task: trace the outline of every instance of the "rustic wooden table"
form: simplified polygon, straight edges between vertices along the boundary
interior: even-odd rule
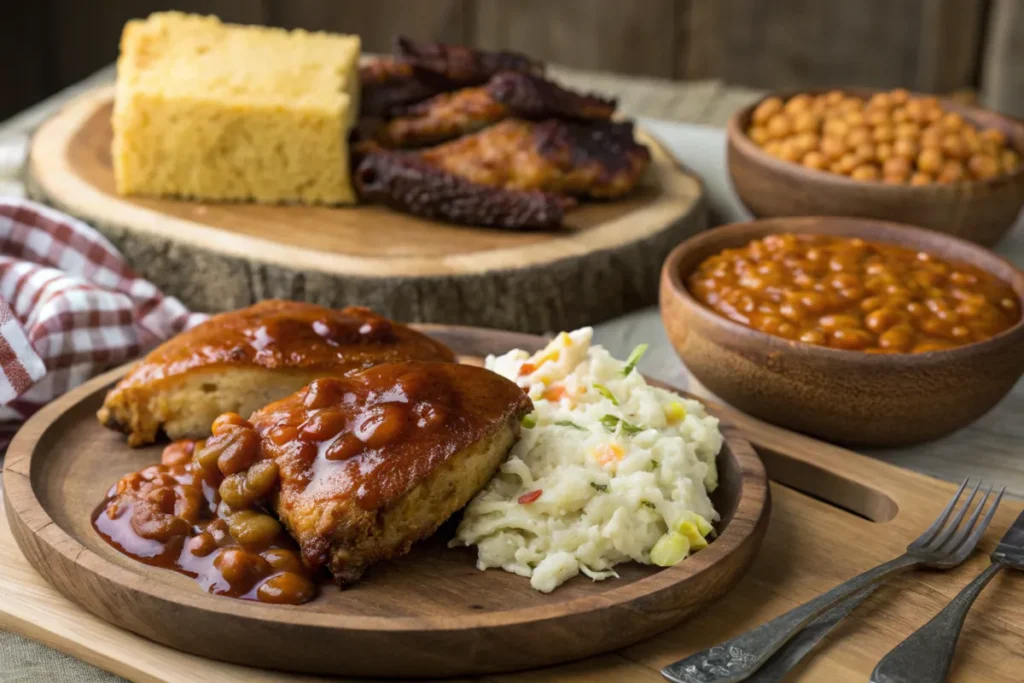
[[[685,164],[704,177],[715,224],[743,219],[747,214],[730,187],[725,167],[724,134],[720,129],[732,111],[758,97],[758,91],[727,86],[718,81],[673,82],[553,68],[553,75],[573,87],[616,94],[625,114],[646,119],[645,125],[674,151]],[[868,454],[894,464],[955,482],[969,475],[1007,486],[1012,495],[1024,496],[1024,380],[1001,404],[975,424],[939,441],[911,448],[873,451]],[[596,337],[615,354],[627,354],[637,343],[650,343],[650,349],[641,364],[642,371],[700,394],[707,392],[690,377],[669,344],[655,308],[640,311],[596,326]],[[0,631],[0,681],[29,680],[103,681],[120,679],[18,636]],[[0,194],[22,194],[18,176],[28,137],[35,126],[82,90],[113,81],[113,68],[109,68],[0,125]],[[1020,267],[1024,267],[1024,226],[1024,221],[995,249]]]

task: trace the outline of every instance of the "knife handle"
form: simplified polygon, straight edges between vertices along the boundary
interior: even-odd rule
[[[993,563],[969,584],[941,611],[926,624],[913,633],[881,659],[871,675],[870,683],[944,683],[955,652],[957,640],[970,607],[988,583],[1005,565],[998,563]]]

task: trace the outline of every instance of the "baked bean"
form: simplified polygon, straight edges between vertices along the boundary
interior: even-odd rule
[[[904,324],[892,327],[879,335],[879,348],[886,350],[890,350],[902,352],[908,351],[913,343],[915,335],[914,329],[909,325]]]
[[[861,301],[860,308],[863,313],[869,313],[885,306],[886,302],[884,298],[880,296],[871,296]]]
[[[239,472],[224,478],[219,487],[218,491],[223,502],[233,509],[241,509],[246,507],[252,503],[255,497],[251,496],[246,489],[246,472]]]
[[[304,422],[299,429],[303,437],[317,442],[331,438],[340,432],[346,427],[347,417],[340,411],[324,409],[315,414]]]
[[[324,453],[325,458],[332,461],[345,460],[350,458],[365,450],[366,444],[354,435],[349,433],[345,433],[339,435],[327,448]]]
[[[226,476],[240,472],[246,469],[259,458],[259,439],[256,433],[251,428],[236,428],[229,432],[213,436],[207,441],[206,449],[219,449],[220,453],[217,458],[217,465],[222,474]]]
[[[249,510],[243,510],[232,516],[229,520],[229,529],[232,536],[241,543],[248,546],[267,546],[278,536],[282,528],[280,522],[268,515]]]
[[[217,460],[221,452],[219,448],[208,448],[207,443],[196,449],[193,458],[193,462],[202,474],[220,474],[217,465]]]
[[[206,532],[211,534],[218,543],[222,545],[230,538],[229,533],[229,527],[226,520],[218,517],[210,521],[206,528]]]
[[[819,325],[825,330],[834,330],[842,328],[856,328],[860,326],[860,322],[855,316],[849,315],[827,315],[819,318]]]
[[[131,518],[131,527],[137,535],[143,538],[162,542],[166,542],[175,537],[187,535],[191,527],[186,521],[171,514],[162,511],[155,505],[142,501],[138,501],[133,508]]]
[[[262,498],[272,491],[277,483],[279,475],[279,467],[275,461],[267,459],[255,463],[246,471],[244,487],[247,496],[256,499]]]
[[[406,410],[400,403],[383,403],[371,407],[364,412],[355,426],[354,434],[370,448],[377,448],[389,443],[400,435],[405,428],[408,417]],[[746,303],[740,307],[750,313],[754,306],[752,297],[745,296]]]
[[[295,427],[288,425],[277,425],[267,433],[267,437],[277,446],[283,446],[296,440],[298,436],[298,431]]]
[[[820,330],[815,329],[813,330],[808,330],[802,333],[799,338],[800,341],[807,343],[819,345],[825,345],[827,342],[827,336]]]
[[[161,457],[161,464],[169,466],[184,465],[191,461],[196,447],[196,440],[184,439],[169,444],[163,451]]]
[[[922,332],[932,336],[938,336],[942,335],[947,326],[943,321],[937,318],[927,318],[919,322],[919,326]]]
[[[190,553],[198,557],[206,557],[218,548],[218,544],[211,534],[204,532],[191,538],[188,543],[188,548]]]
[[[315,380],[308,385],[305,396],[303,400],[304,406],[311,409],[326,408],[339,402],[343,389],[338,380],[331,378],[324,378]]]
[[[252,425],[246,420],[236,413],[228,412],[217,417],[214,421],[211,427],[211,434],[216,435],[225,434],[239,428],[252,429]]]
[[[689,278],[687,285],[698,300],[725,317],[768,334],[839,349],[892,353],[963,345],[988,338],[1021,320],[1019,300],[1010,287],[990,274],[967,264],[951,264],[930,254],[891,245],[869,243],[859,239],[812,235],[771,235],[740,248],[728,249],[703,261]],[[770,273],[770,287],[762,278]]]
[[[176,497],[173,486],[174,485],[160,484],[155,485],[150,483],[140,489],[140,499],[150,503],[163,514],[173,515],[176,501]]]
[[[178,484],[173,488],[174,498],[173,514],[191,524],[197,523],[203,510],[205,500],[202,490],[198,487],[190,485],[182,485]]]
[[[261,583],[257,589],[258,599],[262,602],[278,604],[301,604],[311,599],[316,595],[316,585],[306,577],[292,572],[285,572],[271,577]]]
[[[225,580],[234,587],[252,586],[257,581],[270,573],[272,569],[267,561],[258,555],[239,548],[225,548],[218,553],[214,560],[214,565],[219,571]]]
[[[303,565],[296,552],[281,548],[271,548],[260,553],[260,554],[270,565],[276,572],[286,572],[303,573]]]
[[[954,340],[961,341],[969,339],[971,335],[970,329],[962,325],[958,325],[951,328],[950,333]]]
[[[898,312],[890,308],[881,308],[868,314],[864,319],[864,325],[871,331],[880,334],[895,325],[903,321],[902,315]]]
[[[839,328],[832,332],[829,339],[829,346],[840,349],[849,350],[862,350],[867,348],[872,345],[873,340],[870,334],[863,330],[858,328]]]

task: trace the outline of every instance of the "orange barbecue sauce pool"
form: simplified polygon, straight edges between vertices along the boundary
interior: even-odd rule
[[[755,240],[741,248],[727,249],[704,260],[686,282],[689,290],[701,303],[726,318],[771,335],[830,348],[878,353],[919,353],[953,348],[984,340],[1010,328],[1021,319],[1019,298],[1008,284],[975,266],[946,260],[904,247],[837,236],[778,234]]]

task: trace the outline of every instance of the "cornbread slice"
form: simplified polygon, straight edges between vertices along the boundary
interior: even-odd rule
[[[127,23],[122,34],[113,117],[113,163],[117,190],[120,194],[188,197],[212,200],[243,200],[337,204],[355,202],[349,171],[348,132],[358,116],[360,37],[227,24],[214,17],[165,12]]]

